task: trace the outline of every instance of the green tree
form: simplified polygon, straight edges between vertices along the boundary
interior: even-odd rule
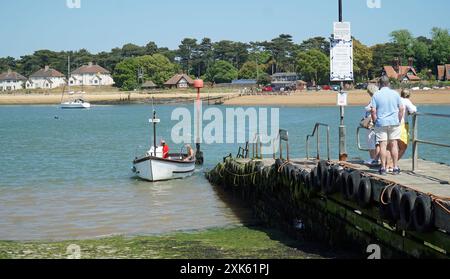
[[[138,77],[138,72],[141,68],[144,73],[144,80],[152,80],[156,85],[160,86],[174,74],[177,72],[177,66],[170,62],[168,58],[161,54],[155,54],[153,55],[149,55],[131,58],[126,59],[116,65],[113,76],[117,86],[125,90],[131,90],[135,89],[139,86]]]
[[[430,43],[423,39],[422,40],[423,36],[422,38],[418,38],[414,41],[412,49],[413,49],[415,61],[414,65],[417,70],[418,71],[422,71],[422,69],[426,69],[430,64],[431,60],[430,49]]]
[[[373,55],[373,66],[372,75],[376,77],[380,77],[383,70],[383,66],[388,65],[392,65],[395,58],[397,57],[401,57],[401,51],[396,44],[392,43],[387,43],[385,44],[378,44],[372,47],[371,48]]]
[[[230,63],[226,61],[220,60],[214,63],[208,70],[206,74],[206,79],[209,81],[216,83],[228,83],[237,78],[238,76],[238,70]]]
[[[292,40],[292,36],[287,34],[282,34],[268,42],[261,43],[264,47],[267,50],[271,53],[272,59],[271,63],[273,66],[272,73],[276,72],[289,71],[294,71],[295,65],[295,59],[294,54],[297,49],[295,45]]]
[[[247,61],[248,57],[248,51],[249,45],[244,43],[225,40],[213,43],[213,56],[214,60],[219,60],[226,61],[235,66],[233,67],[239,68]]]
[[[315,49],[322,51],[325,55],[329,56],[330,52],[330,41],[323,37],[315,37],[304,41],[299,45],[299,50],[302,51],[306,51],[310,50]]]
[[[369,79],[369,72],[372,68],[373,57],[372,50],[368,47],[364,45],[358,40],[354,38],[353,42],[354,56],[354,71],[356,80],[365,80]]]
[[[194,53],[193,62],[193,70],[195,74],[199,77],[204,75],[209,67],[213,62],[213,44],[210,38],[203,38],[201,43],[197,46],[197,48]]]
[[[312,49],[305,52],[299,52],[296,59],[297,65],[297,71],[303,79],[312,81],[318,84],[321,83],[327,83],[329,80],[329,58],[321,51],[316,49]]]
[[[130,44],[125,44],[122,48],[122,57],[127,58],[131,57],[135,57],[139,56],[144,55],[145,51],[145,48],[138,46],[134,44],[128,43]]]
[[[187,38],[183,39],[180,45],[177,54],[178,58],[179,56],[181,66],[184,71],[188,74],[191,72],[192,68],[192,64],[193,60],[196,55],[195,53],[197,49],[197,40],[192,38]]]
[[[265,75],[265,69],[264,65],[258,65],[257,66],[256,61],[247,61],[247,62],[243,64],[243,65],[239,71],[238,77],[242,79],[259,79],[259,77]]]
[[[411,58],[414,54],[413,47],[414,41],[415,41],[413,36],[409,30],[403,29],[401,30],[397,30],[390,33],[391,40],[400,50],[401,55],[399,58],[403,61],[407,61],[410,56]]]
[[[431,51],[430,49],[431,54],[431,58],[433,62],[433,69],[438,65],[450,63],[450,39],[449,30],[441,28],[434,27],[432,30],[432,36]]]
[[[9,57],[4,58],[0,58],[0,73],[7,71],[9,69],[13,70],[17,70],[17,62],[15,58],[11,57],[7,56]]]
[[[150,42],[146,44],[144,52],[145,55],[153,55],[157,53],[158,53],[158,47],[156,43],[152,41],[150,41]]]

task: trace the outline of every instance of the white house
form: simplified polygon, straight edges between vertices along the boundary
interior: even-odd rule
[[[66,85],[66,80],[64,75],[56,70],[46,66],[45,68],[38,71],[31,75],[26,84],[26,89],[50,89],[55,88]]]
[[[0,91],[10,91],[22,89],[26,80],[27,80],[25,77],[17,73],[10,70],[6,71],[8,72],[2,73],[0,75]]]
[[[113,85],[114,81],[109,71],[98,65],[94,65],[93,63],[89,63],[88,65],[84,65],[72,72],[69,80],[69,84],[75,86],[85,85],[86,86],[102,86]]]

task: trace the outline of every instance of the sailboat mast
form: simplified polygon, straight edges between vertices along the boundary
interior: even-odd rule
[[[68,55],[68,71],[67,80],[69,92],[70,92],[70,55]]]
[[[153,139],[154,153],[155,158],[156,156],[156,147],[157,149],[156,144],[156,112],[154,109],[153,114]]]

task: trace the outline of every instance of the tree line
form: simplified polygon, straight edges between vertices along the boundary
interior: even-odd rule
[[[13,70],[27,76],[47,65],[67,75],[67,56],[71,56],[71,69],[93,62],[107,69],[112,73],[118,87],[128,90],[137,88],[142,81],[150,80],[160,86],[175,73],[186,73],[193,77],[200,77],[212,83],[225,83],[235,79],[257,79],[260,84],[269,83],[271,74],[279,72],[296,72],[305,81],[324,84],[329,82],[329,39],[322,37],[314,37],[297,44],[289,34],[282,34],[269,41],[245,43],[227,40],[215,42],[206,37],[199,41],[194,38],[184,38],[176,50],[158,46],[153,41],[143,46],[126,44],[120,48],[114,48],[110,51],[93,54],[86,50],[56,52],[48,50],[39,50],[30,55],[25,55],[17,59],[12,57],[0,58],[0,71]],[[414,64],[422,79],[435,79],[437,65],[450,63],[450,37],[448,29],[435,27],[431,30],[429,38],[424,36],[414,37],[409,30],[398,30],[391,32],[389,42],[368,47],[354,37],[354,64],[355,80],[361,82],[380,76],[384,65],[392,65],[395,58],[399,58],[405,65],[410,57],[414,58]]]

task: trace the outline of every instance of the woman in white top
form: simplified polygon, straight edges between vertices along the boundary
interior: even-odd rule
[[[376,140],[376,136],[375,132],[373,128],[369,128],[368,130],[367,137],[367,143],[369,151],[369,155],[370,157],[366,162],[365,160],[365,164],[372,165],[378,165],[379,163],[379,155],[380,149],[379,145]],[[373,84],[370,84],[367,89],[369,95],[372,99],[373,95],[380,89],[375,85]],[[372,108],[369,103],[369,105],[365,108],[366,115],[365,113],[365,118],[371,116]],[[370,126],[373,126],[373,122],[372,125]]]
[[[402,121],[401,126],[402,131],[401,138],[398,142],[399,150],[399,159],[401,159],[404,155],[407,149],[409,141],[409,124],[407,121],[407,114],[413,114],[417,112],[417,107],[412,103],[410,99],[411,95],[410,91],[406,89],[401,90],[402,103],[405,107],[406,112]]]

